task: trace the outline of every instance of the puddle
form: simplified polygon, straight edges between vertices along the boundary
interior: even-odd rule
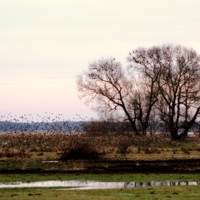
[[[20,182],[8,183],[0,183],[0,188],[17,188],[36,187],[71,187],[69,188],[59,188],[60,190],[64,189],[73,190],[94,189],[113,189],[126,188],[145,187],[167,186],[191,186],[200,185],[200,181],[160,181],[140,182],[108,182],[88,181],[75,181],[71,180],[73,181],[46,181],[34,182],[24,183]]]
[[[42,163],[58,163],[60,161],[56,160],[51,160],[53,161],[42,161]]]

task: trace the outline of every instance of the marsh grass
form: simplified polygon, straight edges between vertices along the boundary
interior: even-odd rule
[[[164,161],[169,160],[200,159],[200,137],[193,138],[189,138],[185,141],[172,141],[168,138],[164,138],[159,136],[153,136],[139,137],[127,135],[110,135],[94,136],[82,134],[83,135],[51,134],[36,134],[30,133],[24,134],[17,133],[13,134],[0,134],[0,171],[19,170],[50,170],[54,171],[58,170],[62,171],[92,169],[100,169],[110,167],[116,167],[115,162],[127,162],[131,161],[135,162],[140,161]],[[43,161],[56,161],[54,160],[60,161],[57,163],[49,163]]]
[[[193,151],[200,152],[200,137],[190,138],[184,141],[171,141],[170,138],[164,138],[160,136],[151,136],[141,137],[125,135],[104,135],[100,136],[82,135],[53,134],[36,134],[27,132],[29,133],[23,134],[18,133],[12,134],[0,134],[0,159],[13,159],[11,158],[18,159],[30,158],[36,155],[36,154],[41,157],[47,153],[62,153],[68,153],[73,150],[78,149],[83,150],[82,148],[84,147],[99,155],[104,155],[112,153],[125,155],[128,154],[142,153],[149,154],[159,154],[170,150],[174,152],[176,151],[180,153],[189,154]],[[134,150],[137,149],[137,152]]]

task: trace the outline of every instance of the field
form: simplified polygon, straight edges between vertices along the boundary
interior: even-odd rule
[[[56,134],[50,134],[16,133],[14,134],[0,134],[0,172],[23,171],[33,171],[37,172],[42,171],[58,171],[73,172],[102,173],[155,172],[163,173],[168,172],[200,172],[200,137],[191,137],[184,141],[171,141],[170,138],[156,137],[141,137],[122,135],[101,136]]]
[[[190,180],[200,180],[200,137],[191,137],[184,141],[171,141],[170,138],[157,136],[140,137],[124,135],[69,135],[60,133],[52,134],[42,133],[38,134],[28,133],[0,134],[0,142],[1,146],[0,153],[0,176],[1,182],[11,182],[20,181],[27,182],[47,180],[87,180],[110,181],[139,181]],[[200,193],[199,186],[177,186],[175,187],[155,187],[127,189],[81,191],[77,192],[75,191],[55,190],[55,188],[48,188],[0,189],[0,199],[36,199],[98,199],[158,199],[199,199]]]
[[[49,200],[53,199],[60,200],[68,199],[79,200],[93,200],[91,199],[100,200],[130,200],[134,199],[139,200],[161,200],[159,199],[166,200],[170,199],[177,200],[199,200],[200,194],[200,186],[180,187],[176,186],[178,187],[171,188],[173,187],[138,188],[132,189],[125,189],[103,190],[76,191],[54,190],[50,188],[46,189],[36,188],[14,189],[8,189],[0,190],[0,199],[7,200],[29,200],[33,199],[42,200]]]

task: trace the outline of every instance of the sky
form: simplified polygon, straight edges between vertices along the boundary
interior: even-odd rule
[[[5,115],[21,116],[27,114],[34,116],[51,114],[56,115],[62,114],[63,119],[77,120],[78,118],[87,119],[95,118],[97,114],[84,104],[84,100],[79,100],[76,82],[76,77],[89,67],[90,63],[101,58],[113,57],[122,63],[125,68],[127,65],[126,58],[129,52],[138,47],[150,47],[155,45],[172,44],[178,44],[194,49],[200,54],[200,0],[27,0],[0,0],[0,109],[0,116]]]

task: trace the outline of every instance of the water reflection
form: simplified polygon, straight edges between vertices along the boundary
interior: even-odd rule
[[[109,182],[89,181],[75,181],[71,180],[73,181],[46,181],[34,182],[24,183],[20,182],[8,183],[0,183],[0,188],[11,188],[40,187],[71,187],[67,189],[74,189],[72,190],[89,189],[109,189],[126,188],[145,187],[170,186],[183,186],[190,185],[188,186],[195,185],[200,185],[200,181],[160,181],[140,182]]]

